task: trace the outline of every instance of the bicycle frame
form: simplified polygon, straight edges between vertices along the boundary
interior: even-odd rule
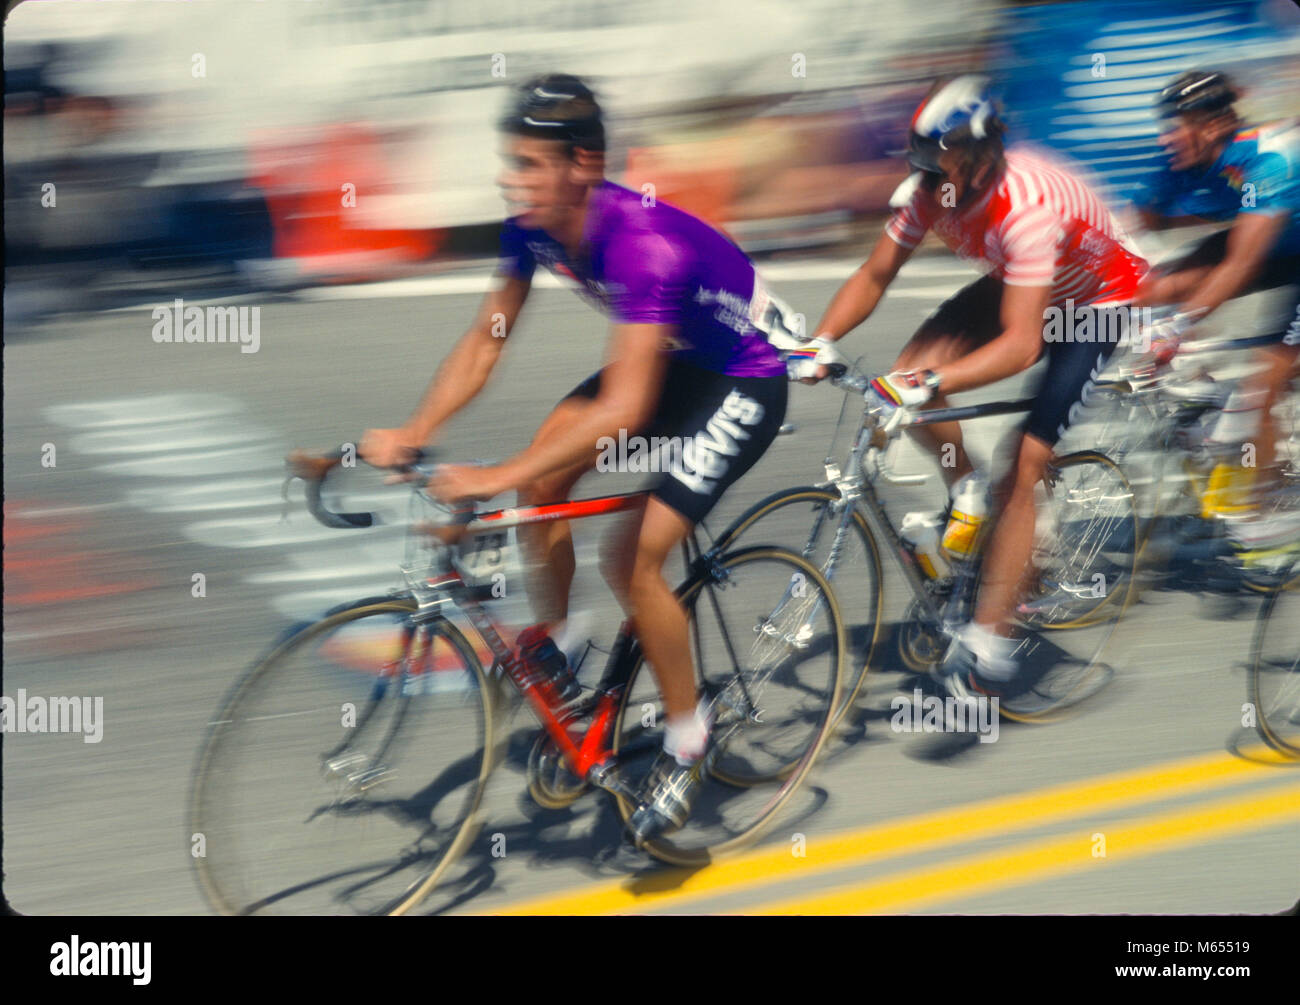
[[[537,720],[563,755],[570,772],[583,779],[615,756],[609,745],[614,721],[631,674],[634,639],[629,622],[623,622],[593,698],[575,705],[563,706],[549,680],[528,675],[516,651],[506,643],[492,617],[456,568],[448,562],[450,569],[421,583],[407,576],[423,615],[448,603],[463,613],[495,657],[491,674],[497,680],[505,676],[526,700]],[[504,531],[514,527],[616,513],[638,508],[645,503],[649,493],[642,492],[547,504],[507,508],[478,514],[457,529],[465,536]],[[688,570],[694,572],[720,549],[702,550],[694,528],[681,545]],[[575,737],[567,726],[589,711],[592,719],[581,735]],[[598,784],[619,786],[618,779],[597,771],[590,779]]]
[[[874,482],[878,476],[899,484],[911,483],[913,477],[893,478],[886,472],[883,457],[885,449],[875,444],[877,411],[867,404],[846,467],[843,473],[829,457],[824,461],[828,480],[822,485],[835,488],[841,496],[841,515],[824,568],[827,579],[833,579],[835,564],[848,532],[855,508],[860,509],[872,528],[888,541],[896,561],[917,602],[921,619],[936,627],[942,623],[942,610],[928,586],[929,582],[911,551],[904,543],[876,490]],[[1032,398],[914,412],[906,427],[1028,411],[1033,403]],[[811,559],[811,550],[826,514],[824,510],[818,513],[803,557]],[[974,569],[964,567],[960,574],[973,580]],[[844,381],[853,390],[857,390],[856,384]]]
[[[1180,456],[1183,476],[1189,484],[1198,507],[1202,505],[1209,482],[1209,470],[1198,470],[1195,453],[1177,441],[1178,415],[1189,403],[1171,395],[1168,389],[1186,380],[1169,369],[1152,373],[1129,373],[1098,383],[1098,388],[1112,394],[1128,411],[1125,425],[1148,425],[1157,432],[1147,440],[1158,452]],[[1177,357],[1184,359],[1208,352],[1215,353],[1258,348],[1274,344],[1271,337],[1251,336],[1233,339],[1187,343],[1181,347]],[[1289,442],[1295,442],[1300,434],[1300,417],[1292,415]],[[1158,487],[1155,503],[1160,508],[1170,490]],[[1222,407],[1203,400],[1202,408],[1218,412]],[[1296,392],[1300,392],[1300,378],[1293,377],[1291,383]],[[1234,385],[1223,384],[1224,394]],[[1294,464],[1296,458],[1288,456],[1287,461]],[[1130,452],[1127,447],[1121,456]]]

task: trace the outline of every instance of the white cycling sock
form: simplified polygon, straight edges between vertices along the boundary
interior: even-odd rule
[[[701,758],[706,751],[711,723],[702,702],[692,712],[682,715],[668,717],[665,724],[664,741],[664,750],[682,766],[688,766]]]
[[[571,666],[575,665],[577,660],[581,658],[587,643],[591,637],[591,629],[594,618],[589,610],[570,612],[568,618],[552,627],[551,637],[556,646],[565,656]]]
[[[1018,667],[1013,655],[1018,645],[1018,640],[1001,636],[978,624],[971,622],[962,631],[961,638],[966,647],[977,657],[980,674],[992,680],[1005,681],[1010,680],[1015,674]]]

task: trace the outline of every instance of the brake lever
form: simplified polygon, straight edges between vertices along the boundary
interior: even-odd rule
[[[893,468],[896,456],[895,450],[900,438],[898,434],[907,424],[901,420],[891,429],[886,429],[882,426],[878,427],[889,439],[884,448],[879,451],[876,466],[878,477],[891,484],[901,486],[921,485],[927,482],[931,476],[927,473],[904,475],[893,474]]]

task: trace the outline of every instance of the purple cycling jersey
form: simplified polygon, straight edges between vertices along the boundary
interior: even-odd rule
[[[506,220],[501,237],[501,270],[507,275],[530,281],[539,262],[555,274],[578,284],[577,290],[616,322],[676,325],[672,356],[702,369],[737,377],[785,376],[785,365],[766,337],[774,324],[786,328],[782,304],[770,298],[746,254],[722,234],[686,212],[661,202],[644,206],[641,194],[607,181],[591,192],[579,259],[571,261],[562,245],[544,231],[522,228],[515,219]]]

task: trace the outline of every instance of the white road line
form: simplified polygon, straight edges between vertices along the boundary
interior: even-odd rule
[[[187,487],[152,486],[128,491],[125,501],[131,506],[155,513],[180,513],[273,506],[283,506],[280,490],[283,482],[281,478],[228,479]]]
[[[101,401],[52,406],[45,409],[45,416],[58,424],[86,429],[112,428],[137,425],[150,425],[171,421],[194,422],[239,412],[239,403],[218,394],[178,394],[142,396]]]
[[[279,452],[263,448],[242,448],[222,451],[204,451],[181,454],[171,454],[140,460],[114,462],[96,467],[95,471],[126,477],[146,477],[171,479],[190,478],[240,473],[244,474],[283,468],[283,458]]]
[[[323,568],[257,573],[244,577],[244,582],[252,584],[282,584],[324,582],[354,579],[378,580],[387,576],[394,579],[397,575],[397,562],[391,559],[385,562],[341,564]]]
[[[70,443],[74,450],[88,454],[138,454],[202,450],[211,448],[261,445],[278,438],[270,431],[247,427],[242,428],[225,424],[188,424],[178,428],[173,422],[153,426],[135,426],[125,429],[113,429],[84,433],[73,438]]]
[[[185,537],[197,543],[214,547],[240,549],[271,547],[283,545],[293,546],[326,541],[337,541],[343,531],[323,526],[313,521],[283,522],[277,517],[258,516],[244,519],[230,519],[202,521],[187,525],[183,530]],[[352,533],[363,534],[372,539],[379,536],[400,537],[405,534],[405,528],[396,524]]]
[[[493,285],[493,274],[486,272],[469,274],[432,276],[347,286],[324,286],[299,291],[297,297],[304,301],[391,298],[486,293]],[[760,264],[758,270],[764,279],[774,283],[815,280],[845,280],[863,263],[861,258],[819,261]],[[950,276],[968,281],[978,277],[979,273],[955,260],[923,260],[907,264],[898,277],[903,285],[913,279],[927,279]],[[572,289],[575,284],[540,271],[533,279],[535,289]],[[942,287],[943,292],[951,292],[950,287]]]
[[[105,504],[77,505],[36,509],[27,508],[26,504],[20,504],[22,508],[16,509],[11,513],[5,514],[7,519],[27,518],[32,519],[42,519],[67,516],[72,516],[120,508],[120,503],[106,503]]]
[[[939,302],[951,296],[961,288],[961,284],[947,284],[931,286],[905,288],[896,288],[892,286],[885,293],[885,299],[922,299],[935,301],[935,308]]]

